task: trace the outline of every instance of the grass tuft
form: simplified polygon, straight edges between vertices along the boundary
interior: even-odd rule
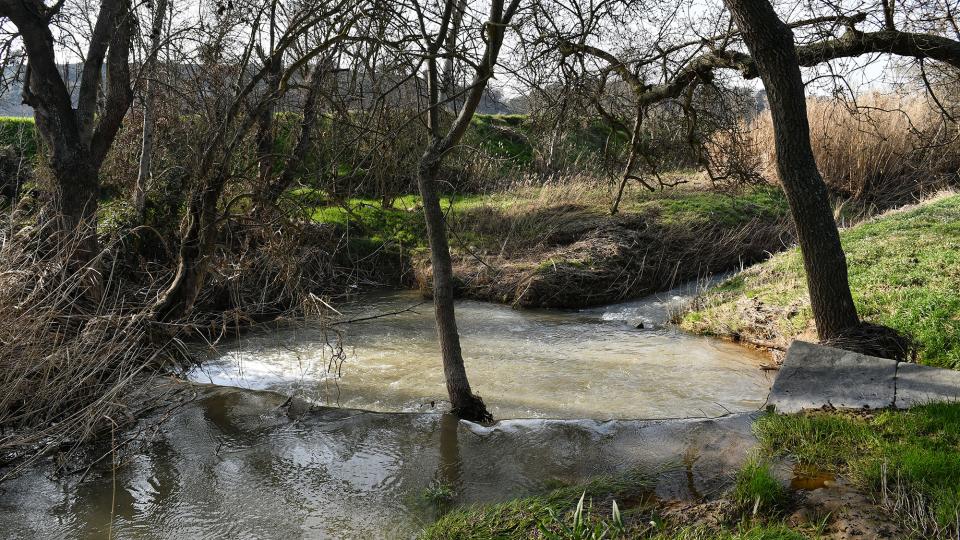
[[[737,474],[731,496],[734,502],[742,509],[754,514],[762,511],[768,515],[775,514],[784,509],[789,495],[786,489],[771,471],[769,462],[759,458],[754,458],[747,461]]]
[[[638,510],[636,506],[627,510],[622,502],[642,500],[649,491],[648,477],[635,473],[616,478],[598,478],[584,485],[557,489],[544,494],[516,499],[502,503],[490,505],[479,505],[453,510],[425,530],[421,537],[424,540],[457,539],[525,539],[535,535],[556,534],[576,530],[579,538],[592,538],[591,534],[604,530],[615,531],[622,514]],[[615,514],[613,506],[614,501],[622,501]]]

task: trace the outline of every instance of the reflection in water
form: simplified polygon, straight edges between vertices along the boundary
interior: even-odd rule
[[[467,369],[473,386],[498,418],[653,418],[709,416],[759,409],[771,382],[759,368],[761,355],[729,343],[686,334],[663,326],[668,310],[683,300],[679,290],[639,301],[580,311],[514,310],[506,306],[470,301],[459,302],[457,308]],[[317,403],[383,411],[427,412],[437,410],[431,405],[444,403],[445,392],[431,308],[427,305],[398,314],[342,326],[344,351],[348,354],[340,369],[331,369],[330,332],[309,325],[250,335],[228,346],[190,376],[198,381],[302,395]],[[415,292],[397,292],[367,297],[346,309],[348,320],[401,310],[422,302]],[[642,320],[645,330],[633,328]]]
[[[42,465],[5,485],[0,497],[0,531],[10,538],[105,538],[111,524],[114,538],[410,538],[436,517],[436,508],[424,501],[424,491],[439,480],[452,488],[455,504],[498,501],[543,490],[552,479],[575,484],[597,475],[637,471],[658,471],[651,483],[658,495],[666,497],[721,489],[728,470],[737,470],[753,444],[750,416],[731,416],[723,419],[664,423],[633,421],[514,420],[483,427],[436,414],[400,414],[324,408],[292,417],[281,395],[226,388],[207,388],[199,400],[180,409],[154,440],[117,467],[115,493],[109,462],[102,465],[84,484],[74,485],[75,479],[51,479]],[[678,456],[688,456],[686,464],[676,462]]]
[[[340,371],[332,369],[327,336],[322,329],[306,326],[249,336],[192,374],[193,379],[233,386],[276,390],[280,393],[220,387],[201,388],[201,398],[177,410],[160,432],[112,471],[108,460],[84,483],[52,478],[43,464],[4,485],[0,497],[0,530],[12,538],[242,538],[411,538],[438,513],[423,495],[432,486],[448,486],[456,504],[499,501],[543,490],[555,483],[574,484],[598,475],[632,473],[650,478],[651,496],[696,496],[721,490],[755,443],[749,414],[718,419],[661,423],[629,420],[508,420],[486,427],[458,421],[450,415],[381,413],[342,408],[305,409],[290,404],[285,395],[298,392],[313,401],[386,411],[422,411],[445,395],[430,309],[347,325],[343,343],[349,354]],[[548,417],[609,418],[704,416],[757,409],[769,386],[756,355],[731,345],[662,328],[668,307],[681,299],[670,293],[666,297],[577,312],[521,311],[479,302],[460,302],[458,312],[470,378],[498,418]],[[348,317],[356,318],[403,308],[420,301],[409,293],[395,293],[365,300],[350,309]],[[633,329],[642,320],[645,330]]]

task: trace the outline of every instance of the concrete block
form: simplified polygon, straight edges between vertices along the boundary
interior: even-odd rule
[[[894,402],[897,362],[795,340],[791,345],[768,398],[767,405],[773,405],[778,412],[788,413],[821,408],[826,405],[851,409],[892,407]]]
[[[934,401],[955,401],[960,400],[960,371],[930,367],[909,363],[899,363],[896,384],[896,401],[895,406],[899,408],[906,408]]]

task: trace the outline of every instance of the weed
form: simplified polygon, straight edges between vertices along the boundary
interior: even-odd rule
[[[772,515],[784,509],[788,495],[787,490],[772,473],[768,462],[759,458],[754,458],[747,461],[737,474],[731,496],[734,502],[742,509],[756,516],[761,510]]]
[[[538,524],[538,529],[544,539],[551,540],[598,540],[618,538],[624,533],[625,527],[616,501],[612,501],[611,506],[612,507],[610,520],[590,520],[590,509],[585,510],[584,503],[587,492],[583,492],[572,515],[572,523],[568,524],[553,508],[547,508],[548,516]]]
[[[438,507],[442,507],[448,505],[453,502],[455,495],[453,488],[448,484],[438,481],[433,481],[431,485],[424,489],[421,497],[428,502]]]

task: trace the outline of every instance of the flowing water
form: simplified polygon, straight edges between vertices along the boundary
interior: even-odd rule
[[[142,443],[94,467],[82,483],[78,475],[54,477],[52,464],[40,464],[0,487],[0,537],[17,538],[411,538],[450,505],[498,501],[609,474],[634,474],[646,478],[650,497],[695,497],[722,489],[754,444],[750,414],[674,422],[603,419],[715,415],[738,410],[757,410],[769,386],[754,354],[726,343],[690,336],[662,327],[668,308],[683,298],[674,293],[660,298],[577,312],[523,311],[469,301],[458,305],[468,373],[498,418],[547,417],[543,419],[503,420],[487,428],[439,414],[415,414],[308,406],[307,401],[286,399],[293,392],[317,403],[339,403],[379,411],[423,411],[441,407],[443,392],[429,306],[342,326],[346,356],[338,369],[330,369],[330,348],[336,337],[313,327],[290,328],[245,337],[218,353],[191,378],[226,386],[173,383],[182,401],[158,430],[147,430]],[[419,301],[410,294],[396,293],[370,298],[345,310],[345,320],[404,310]],[[427,494],[446,494],[445,505]]]
[[[580,311],[516,310],[500,305],[470,301],[458,302],[457,315],[467,371],[475,391],[484,398],[495,418],[654,418],[712,416],[760,408],[771,383],[760,367],[761,355],[728,342],[690,335],[664,325],[669,310],[683,300],[686,290],[677,290],[639,301]],[[370,297],[344,309],[344,320],[390,315],[338,326],[343,331],[342,341],[330,330],[310,325],[249,335],[219,350],[204,366],[190,374],[195,381],[301,395],[317,403],[381,411],[428,412],[444,405],[445,391],[431,306],[413,292],[395,292]],[[332,358],[331,345],[342,343],[344,359]]]

